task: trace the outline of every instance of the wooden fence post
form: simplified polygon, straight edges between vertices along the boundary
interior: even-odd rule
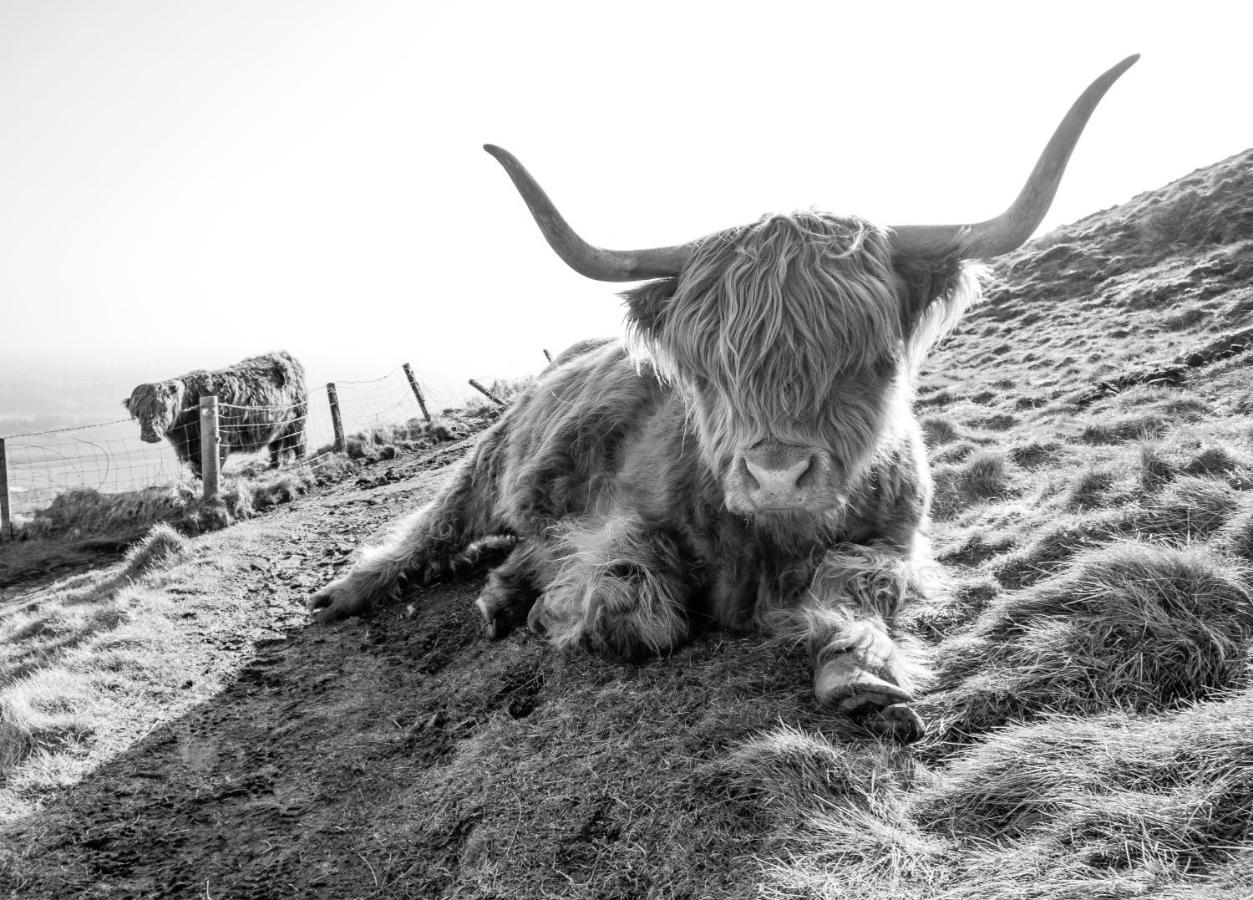
[[[333,382],[326,385],[334,434],[334,451],[342,453],[345,449],[345,440],[336,387]]]
[[[501,407],[507,406],[507,404],[488,389],[472,378],[468,380],[470,385]]]
[[[8,482],[8,472],[5,439],[0,436],[0,540],[8,540],[13,538],[12,530],[10,501]]]
[[[205,395],[200,398],[200,432],[203,497],[204,501],[209,502],[216,500],[219,492],[220,439],[218,409],[218,398],[214,395]]]
[[[408,379],[410,385],[416,398],[426,422],[430,423],[431,419],[425,403],[424,397],[418,384],[415,378],[409,363],[405,362],[402,367]]]

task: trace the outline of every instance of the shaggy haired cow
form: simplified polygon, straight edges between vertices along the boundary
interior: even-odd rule
[[[308,603],[320,622],[362,612],[377,599],[395,595],[403,578],[428,579],[448,568],[475,540],[499,534],[518,538],[511,554],[491,575],[477,603],[495,637],[522,620],[560,646],[583,645],[612,654],[664,653],[705,623],[736,629],[755,627],[805,643],[813,659],[818,700],[887,728],[906,741],[920,736],[923,724],[909,707],[922,671],[907,641],[895,631],[896,613],[908,595],[924,590],[929,553],[925,534],[931,487],[919,425],[911,410],[913,376],[926,351],[978,294],[977,281],[962,261],[1006,254],[1026,241],[1047,210],[1077,138],[1104,92],[1136,59],[1131,57],[1096,80],[1067,113],[1016,202],[997,219],[973,225],[881,228],[860,219],[815,213],[772,216],[677,247],[628,252],[602,250],[581,241],[519,161],[499,147],[485,148],[505,167],[555,251],[578,272],[604,281],[652,280],[625,293],[629,341],[584,342],[562,354],[485,434],[440,495],[375,547],[366,547],[352,570],[314,595]]]
[[[197,477],[202,475],[199,402],[202,396],[218,396],[221,463],[232,453],[251,453],[268,446],[273,467],[277,467],[284,451],[291,450],[297,459],[304,457],[306,448],[304,430],[308,407],[308,396],[303,366],[285,350],[243,360],[235,365],[216,371],[197,370],[177,378],[137,386],[123,405],[140,424],[142,441],[157,444],[163,437],[169,440],[181,462],[187,463]]]

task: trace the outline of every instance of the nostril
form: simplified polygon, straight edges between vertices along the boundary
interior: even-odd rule
[[[811,456],[806,463],[805,467],[798,476],[795,483],[798,488],[804,489],[810,487],[815,480],[817,467],[815,457]]]
[[[746,488],[750,491],[755,491],[761,488],[760,481],[754,476],[753,467],[742,455],[738,460],[738,465],[739,473],[744,482]]]

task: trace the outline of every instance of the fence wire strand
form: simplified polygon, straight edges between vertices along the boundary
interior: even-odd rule
[[[69,491],[90,489],[103,493],[119,493],[151,488],[165,488],[192,478],[188,466],[180,462],[168,440],[147,444],[140,440],[138,422],[126,419],[4,436],[11,515],[16,523],[53,503],[58,496]],[[348,437],[392,425],[399,425],[422,415],[403,369],[399,367],[372,380],[335,382],[344,432]],[[335,439],[326,384],[309,388],[307,413],[291,424],[302,426],[306,464],[332,448]],[[250,436],[256,444],[259,414],[290,413],[292,404],[269,407],[219,403],[219,432],[223,445],[237,444]],[[268,450],[263,444],[253,453],[232,455],[225,469],[227,475],[253,460],[268,460]],[[453,400],[452,396],[433,396],[424,388],[425,400],[432,411]],[[189,449],[198,461],[200,446]],[[291,464],[291,454],[284,452],[286,464]]]

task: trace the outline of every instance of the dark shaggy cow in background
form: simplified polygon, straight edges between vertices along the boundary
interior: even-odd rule
[[[894,623],[907,596],[925,590],[930,559],[926,530],[931,484],[919,425],[911,409],[913,378],[926,351],[978,294],[977,281],[962,261],[1005,254],[1023,244],[1046,213],[1070,154],[1093,108],[1134,57],[1101,76],[1075,103],[1050,141],[1019,197],[1001,217],[973,225],[881,228],[859,219],[814,213],[772,216],[677,247],[628,252],[602,250],[579,239],[519,161],[498,147],[485,148],[504,166],[556,253],[583,275],[607,281],[656,279],[625,294],[630,342],[586,342],[562,354],[485,435],[439,497],[363,554],[350,573],[313,595],[309,604],[321,622],[357,613],[398,590],[402,577],[433,577],[480,537],[511,534],[520,540],[477,600],[492,635],[500,635],[523,618],[561,647],[579,644],[614,654],[664,653],[705,622],[736,629],[756,627],[807,645],[814,661],[816,697],[847,713],[879,713],[867,719],[910,741],[921,735],[923,723],[906,704],[918,688],[923,669]]]
[[[123,405],[141,425],[141,439],[152,444],[168,438],[180,461],[187,463],[198,478],[202,473],[199,402],[204,395],[218,396],[221,463],[232,453],[252,453],[268,446],[273,467],[278,467],[283,453],[290,450],[299,460],[306,452],[304,432],[308,409],[308,394],[303,366],[285,350],[249,358],[227,368],[214,371],[197,370],[177,378],[137,386]]]

